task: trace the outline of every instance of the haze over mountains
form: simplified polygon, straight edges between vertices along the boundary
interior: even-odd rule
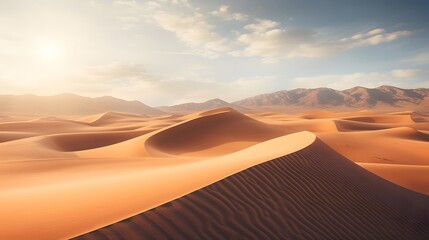
[[[73,94],[66,93],[53,96],[43,96],[29,95],[31,94],[17,96],[9,95],[0,95],[0,112],[5,113],[13,113],[41,115],[86,115],[102,113],[111,111],[124,112],[137,114],[160,115],[164,112],[148,106],[138,101],[128,101],[108,96],[93,98],[80,96]]]
[[[230,103],[219,99],[214,99],[199,103],[187,103],[170,106],[164,106],[155,108],[138,101],[128,101],[107,96],[94,98],[80,96],[69,93],[52,96],[23,95],[19,96],[5,95],[0,95],[0,113],[12,113],[42,115],[84,115],[97,114],[111,111],[150,115],[175,114],[180,114],[203,111],[213,109],[227,107],[243,112],[277,111],[282,112],[297,112],[318,110],[335,111],[352,111],[369,109],[374,110],[427,110],[429,106],[429,88],[403,89],[391,86],[382,86],[374,89],[357,87],[341,91],[327,88],[285,90],[272,93],[263,94]]]

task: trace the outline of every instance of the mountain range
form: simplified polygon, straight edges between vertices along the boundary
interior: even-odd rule
[[[229,103],[225,101],[218,98],[215,99],[213,99],[200,103],[187,103],[170,106],[165,106],[157,107],[159,110],[170,113],[187,113],[203,111],[213,109],[227,107],[234,109],[241,112],[247,112],[250,110],[246,108],[232,103]]]
[[[111,111],[151,115],[160,115],[165,113],[155,108],[150,107],[138,101],[128,101],[108,96],[93,98],[67,93],[52,96],[38,96],[30,94],[16,96],[12,95],[0,95],[0,113],[12,114],[16,113],[20,114],[39,115],[86,115],[102,113]]]
[[[203,111],[218,108],[229,107],[241,112],[254,112],[269,111],[292,112],[320,110],[333,111],[350,111],[367,109],[376,110],[429,110],[429,88],[406,89],[390,86],[381,86],[376,88],[356,87],[341,91],[328,88],[320,88],[310,89],[300,88],[292,90],[286,90],[254,96],[230,103],[217,98],[200,103],[185,103],[171,106],[151,107],[139,101],[128,101],[108,96],[93,98],[66,93],[53,96],[22,95],[18,96],[10,95],[0,95],[0,113],[14,113],[40,115],[85,115],[102,113],[111,111],[150,115],[175,114],[182,114]]]
[[[412,109],[429,106],[429,88],[407,89],[403,89],[391,86],[381,86],[376,88],[372,88],[356,87],[341,91],[328,88],[305,89],[301,88],[288,91],[286,90],[267,94],[263,94],[237,101],[232,103],[240,106],[252,109],[281,109],[285,110],[298,109],[325,109],[329,110],[356,109],[381,109],[408,108]]]

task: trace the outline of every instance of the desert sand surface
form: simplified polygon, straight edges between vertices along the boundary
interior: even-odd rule
[[[319,140],[316,140],[305,148],[271,161],[265,162],[240,172],[199,190],[133,217],[76,238],[80,240],[89,239],[150,239],[154,238],[159,239],[423,239],[429,236],[429,228],[427,224],[428,200],[425,196],[409,191],[382,179],[359,167],[343,157]]]
[[[183,115],[153,115],[113,112],[84,116],[17,116],[10,114],[1,117],[0,134],[0,239],[138,239],[226,239],[314,239],[429,239],[429,121],[426,113],[409,111],[386,113],[363,111],[337,113],[313,112],[290,114],[272,112],[244,114],[230,108],[222,108]]]

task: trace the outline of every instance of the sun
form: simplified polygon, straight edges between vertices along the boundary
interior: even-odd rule
[[[37,54],[39,59],[45,61],[53,61],[57,60],[61,57],[63,50],[59,43],[52,41],[43,41],[38,44],[37,49]]]

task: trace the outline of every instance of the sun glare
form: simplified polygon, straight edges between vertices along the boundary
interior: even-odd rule
[[[38,55],[41,60],[50,61],[57,60],[60,56],[62,52],[62,50],[59,44],[55,42],[43,42],[38,45],[37,53]]]

